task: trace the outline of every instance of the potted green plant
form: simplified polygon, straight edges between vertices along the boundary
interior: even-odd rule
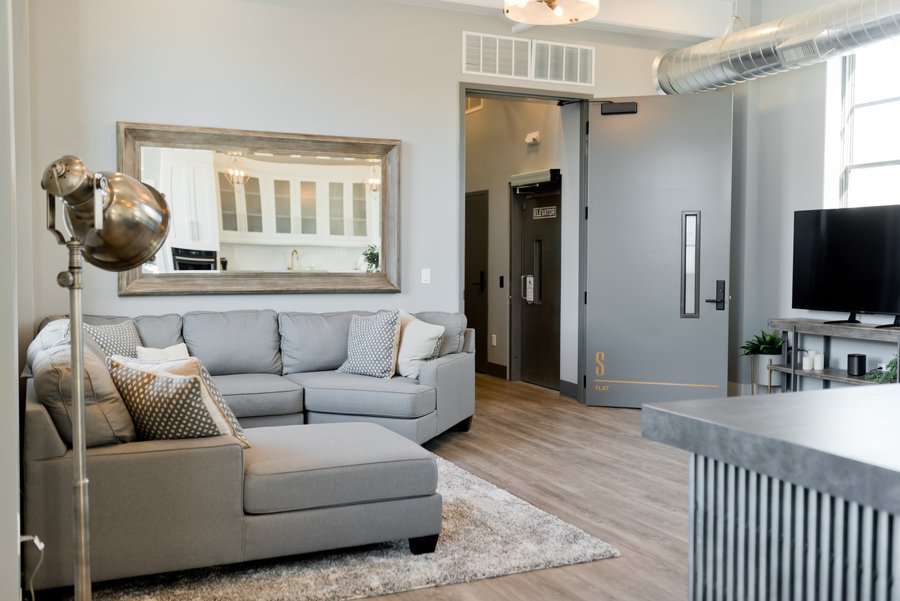
[[[768,332],[764,330],[745,342],[742,346],[743,355],[751,357],[751,368],[755,374],[755,383],[765,385],[780,385],[780,372],[772,372],[770,382],[768,364],[777,363],[777,359],[781,356],[783,347],[783,339],[775,332]]]
[[[367,266],[367,271],[371,273],[377,272],[378,270],[380,255],[378,248],[374,245],[369,245],[363,253],[363,256]]]

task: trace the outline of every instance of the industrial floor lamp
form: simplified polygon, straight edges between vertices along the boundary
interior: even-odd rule
[[[86,462],[83,320],[82,298],[83,260],[99,268],[110,271],[124,271],[140,266],[154,256],[165,240],[169,229],[170,213],[165,198],[155,189],[121,173],[95,173],[88,171],[80,158],[66,155],[50,164],[43,173],[40,186],[47,191],[47,227],[60,244],[68,248],[68,269],[59,273],[56,279],[59,285],[69,290],[72,382],[74,518],[74,571],[75,601],[91,601],[91,589],[89,496]],[[61,231],[56,224],[57,199],[62,201],[68,233]]]

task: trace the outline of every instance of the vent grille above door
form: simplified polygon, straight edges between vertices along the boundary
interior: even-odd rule
[[[464,32],[464,43],[463,72],[471,73],[528,79],[531,73],[531,54],[530,41],[524,39]]]
[[[594,48],[560,44],[544,41],[533,41],[533,49],[534,79],[540,81],[547,81],[571,84],[594,85]]]
[[[595,48],[569,45],[518,38],[469,32],[463,32],[463,72],[484,75],[579,85],[594,85],[594,64]]]

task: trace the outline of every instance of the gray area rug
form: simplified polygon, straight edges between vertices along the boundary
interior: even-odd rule
[[[439,457],[439,491],[443,498],[443,531],[435,554],[412,556],[405,541],[336,552],[322,553],[247,565],[198,570],[179,574],[144,578],[97,586],[94,599],[101,601],[313,601],[355,599],[470,581],[615,557],[619,552],[608,544]]]

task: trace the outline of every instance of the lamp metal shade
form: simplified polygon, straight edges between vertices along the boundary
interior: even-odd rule
[[[170,213],[165,197],[152,187],[122,173],[91,173],[77,157],[65,156],[48,166],[42,178],[41,186],[51,194],[64,199],[66,219],[73,236],[82,242],[84,259],[95,266],[108,271],[126,271],[147,262],[156,254],[166,239],[169,227]],[[94,191],[98,187],[104,191],[102,229],[95,229]]]
[[[592,19],[599,13],[599,0],[504,0],[504,13],[510,19],[517,22],[533,25],[555,25],[572,24]]]

